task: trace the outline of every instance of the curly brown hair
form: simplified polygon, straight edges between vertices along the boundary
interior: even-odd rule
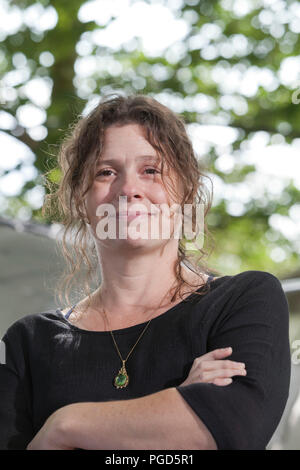
[[[101,281],[101,272],[97,280],[98,262],[95,245],[87,227],[86,214],[84,203],[85,196],[93,184],[96,167],[103,148],[105,130],[112,125],[138,124],[144,129],[146,138],[161,157],[162,169],[165,161],[173,169],[182,182],[183,192],[180,203],[182,210],[185,204],[192,204],[193,210],[199,203],[204,207],[204,234],[212,243],[210,252],[200,248],[191,252],[185,248],[186,239],[182,238],[178,245],[178,256],[174,267],[176,279],[178,283],[171,299],[171,303],[186,283],[193,288],[191,292],[195,292],[195,287],[182,278],[182,263],[199,275],[200,286],[206,287],[195,294],[204,295],[209,288],[209,283],[203,284],[200,274],[207,272],[219,274],[215,269],[211,269],[202,258],[209,255],[214,247],[214,242],[208,229],[205,220],[212,203],[212,195],[208,192],[204,182],[206,168],[195,156],[192,144],[187,134],[184,119],[152,97],[140,94],[125,96],[112,93],[102,98],[97,106],[86,116],[81,115],[71,126],[68,134],[61,144],[58,156],[58,168],[61,174],[60,182],[55,183],[48,178],[44,179],[49,190],[42,209],[43,215],[49,214],[52,220],[60,223],[64,226],[61,248],[67,267],[59,278],[55,291],[61,305],[66,299],[66,304],[70,306],[70,291],[75,283],[81,295],[83,286],[83,293],[91,299],[91,283],[96,282],[97,286]],[[193,216],[192,225],[193,231],[198,233],[195,217]],[[82,275],[84,266],[88,268],[80,283],[77,276]],[[179,199],[180,195],[176,194],[176,188],[172,188]]]

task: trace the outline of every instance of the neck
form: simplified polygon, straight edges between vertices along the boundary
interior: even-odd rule
[[[113,318],[134,316],[163,306],[169,305],[174,291],[169,291],[178,285],[174,269],[177,258],[177,252],[178,246],[174,244],[165,247],[164,253],[156,252],[152,252],[147,254],[134,256],[120,256],[120,253],[114,253],[105,250],[101,251],[101,262],[102,282],[98,289],[94,292],[91,307],[97,310],[103,307],[109,312],[109,316]],[[182,266],[182,271],[185,280],[192,280],[192,283],[196,283],[196,275],[186,267]],[[202,280],[197,275],[198,285]],[[177,303],[179,299],[175,299],[173,303]]]

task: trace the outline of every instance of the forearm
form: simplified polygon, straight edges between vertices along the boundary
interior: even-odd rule
[[[187,404],[175,388],[170,388],[159,392],[136,399],[94,403],[77,403],[69,406],[74,408],[67,433],[72,447],[84,449],[173,449],[177,450],[184,449],[214,449],[214,444],[209,438],[207,429],[203,423]]]

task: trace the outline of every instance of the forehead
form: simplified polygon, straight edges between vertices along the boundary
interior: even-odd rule
[[[138,163],[151,162],[157,162],[161,160],[160,156],[150,142],[146,138],[145,131],[139,124],[129,124],[120,126],[114,125],[110,126],[105,130],[103,146],[99,162],[108,163],[108,161],[122,159],[124,157],[132,159]]]
[[[105,130],[104,135],[104,149],[118,147],[138,147],[147,148],[151,154],[151,151],[155,154],[155,150],[151,144],[147,139],[145,129],[141,126],[137,124],[128,124],[126,125],[118,125],[110,126]]]

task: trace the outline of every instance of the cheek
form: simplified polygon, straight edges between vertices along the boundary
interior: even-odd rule
[[[160,185],[158,185],[156,189],[155,187],[155,190],[151,190],[151,193],[150,198],[153,202],[157,204],[162,203],[168,203],[170,199],[170,198],[166,190]]]
[[[168,201],[169,205],[177,204],[181,201],[180,200],[182,193],[182,182],[178,175],[174,174],[174,172],[171,172],[171,174],[168,174],[165,180],[164,184],[162,188],[164,192],[165,196],[165,199]]]
[[[85,202],[87,209],[89,213],[95,215],[97,207],[101,204],[104,203],[107,197],[108,193],[102,186],[102,188],[98,187],[100,186],[94,185],[89,191],[86,196]]]

